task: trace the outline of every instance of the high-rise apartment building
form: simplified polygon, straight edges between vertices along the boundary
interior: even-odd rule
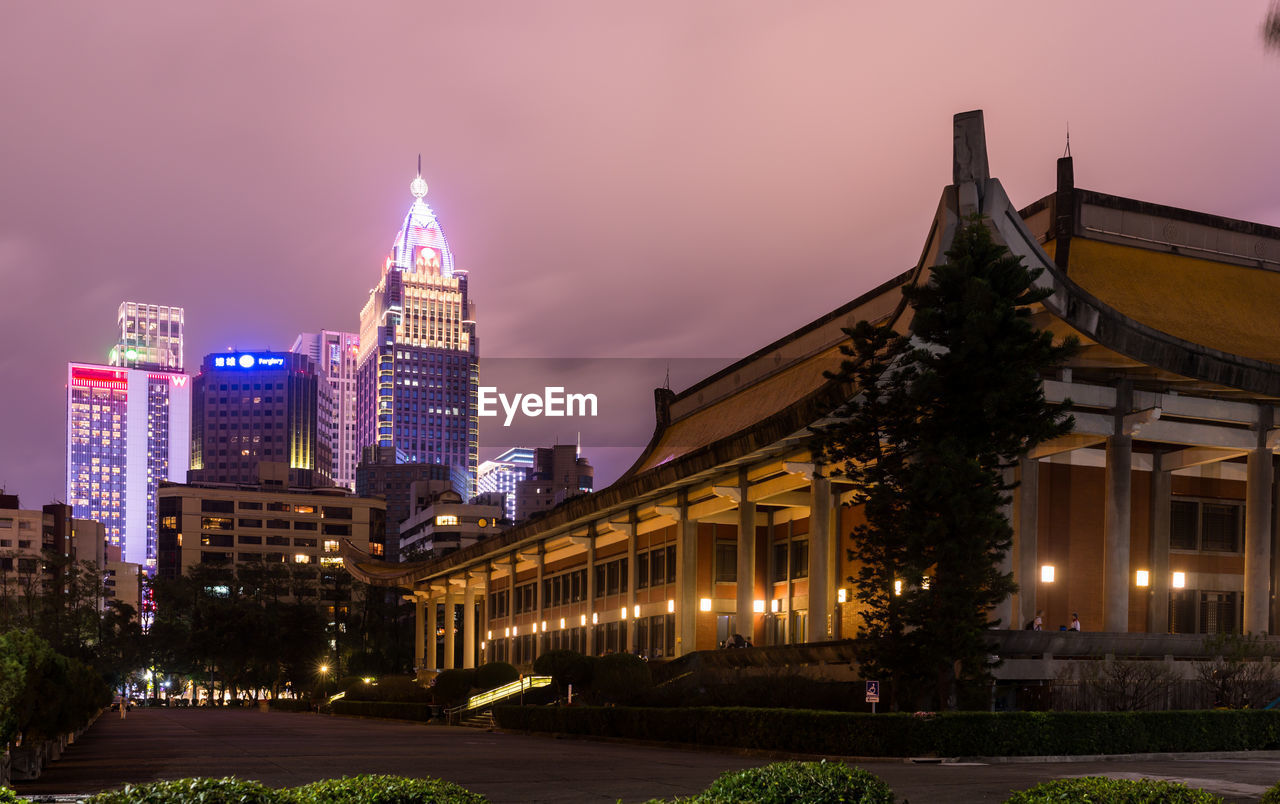
[[[183,343],[184,309],[179,307],[128,302],[121,302],[117,317],[119,336],[108,361],[111,366],[152,368],[183,371]]]
[[[301,333],[291,348],[292,352],[308,355],[315,363],[319,373],[329,384],[332,414],[319,423],[329,432],[329,442],[332,446],[332,479],[334,484],[354,490],[357,464],[361,455],[356,442],[356,362],[359,340],[357,334],[325,330],[318,333]]]
[[[67,498],[76,518],[102,522],[108,543],[122,548],[125,561],[154,568],[157,488],[160,480],[185,481],[190,455],[190,389],[187,375],[183,372],[69,363],[67,379]]]
[[[294,352],[231,352],[207,354],[193,383],[190,483],[259,483],[259,462],[287,465],[289,487],[327,487],[331,485],[332,457],[328,431],[320,422],[332,420],[329,384],[318,375],[311,357]]]
[[[357,369],[357,437],[360,447],[373,446],[395,450],[409,463],[445,465],[463,470],[467,485],[459,491],[465,500],[473,496],[478,458],[478,419],[477,414],[478,354],[473,304],[468,297],[467,273],[455,269],[453,256],[436,216],[424,200],[428,188],[420,173],[410,185],[414,199],[381,269],[381,274],[361,312]]]
[[[492,460],[484,461],[479,465],[477,477],[477,494],[499,493],[505,495],[504,509],[506,520],[516,521],[516,494],[518,482],[527,478],[534,464],[534,450],[526,447],[515,447],[504,452]]]

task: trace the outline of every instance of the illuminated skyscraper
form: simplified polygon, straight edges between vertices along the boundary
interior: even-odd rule
[[[307,355],[290,352],[224,353],[207,354],[193,383],[190,483],[260,483],[259,463],[277,463],[281,472],[287,467],[287,486],[298,488],[329,487],[332,462],[329,432],[320,422],[332,420],[329,384],[317,375],[315,365]]]
[[[110,354],[109,364],[113,366],[138,367],[183,371],[183,339],[184,311],[182,307],[122,302],[118,310],[119,339]]]
[[[301,333],[291,348],[292,352],[309,355],[315,363],[319,374],[328,381],[332,399],[332,416],[325,417],[319,424],[330,433],[329,440],[333,447],[332,476],[334,484],[354,490],[360,453],[356,443],[356,362],[359,340],[357,334],[325,330],[318,333]]]
[[[155,567],[157,491],[160,480],[185,481],[190,451],[190,389],[187,376],[181,372],[72,363],[67,366],[67,499],[76,518],[100,521],[110,544],[122,547],[125,561]]]
[[[477,494],[500,493],[505,494],[505,518],[514,522],[516,518],[516,495],[518,482],[527,479],[534,466],[534,449],[525,447],[515,447],[506,451],[492,460],[485,461],[479,465],[477,480]]]
[[[357,437],[360,445],[398,449],[407,462],[449,465],[464,470],[468,487],[457,489],[466,500],[474,494],[478,455],[478,421],[477,417],[478,353],[473,306],[469,299],[466,273],[454,268],[454,258],[433,211],[424,200],[428,188],[420,173],[410,185],[414,199],[381,270],[381,275],[362,310],[357,367]]]

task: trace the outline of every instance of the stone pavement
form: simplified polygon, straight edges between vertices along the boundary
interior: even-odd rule
[[[265,713],[247,710],[136,709],[124,720],[106,714],[37,781],[16,785],[24,795],[89,793],[134,782],[199,775],[248,777],[273,786],[292,786],[323,778],[362,773],[383,773],[444,778],[486,796],[493,802],[633,802],[698,792],[723,771],[764,764],[770,760],[730,753],[486,732],[465,728],[324,716],[306,713]],[[939,801],[955,804],[1004,801],[1008,793],[1054,777],[1096,774],[1174,778],[1210,789],[1233,802],[1258,801],[1263,790],[1280,778],[1280,757],[1273,753],[1188,759],[1156,758],[1105,761],[917,764],[891,760],[862,763],[914,804]]]

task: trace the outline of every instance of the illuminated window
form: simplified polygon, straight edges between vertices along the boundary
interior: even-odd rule
[[[457,515],[440,515],[436,517],[435,523],[437,526],[458,525],[459,521]]]
[[[311,555],[299,553],[294,555],[293,559],[295,564],[306,564],[311,563]]]

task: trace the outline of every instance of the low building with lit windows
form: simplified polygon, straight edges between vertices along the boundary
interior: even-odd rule
[[[400,526],[399,535],[401,560],[413,560],[444,555],[499,533],[502,527],[510,524],[505,518],[505,495],[495,492],[479,495],[470,502],[464,502],[457,492],[449,488],[423,493],[419,488],[433,483],[413,483],[411,514]]]
[[[298,489],[265,484],[241,485],[207,483],[178,484],[166,482],[160,486],[159,571],[160,577],[177,577],[197,565],[238,566],[254,563],[266,563],[329,566],[341,565],[339,540],[350,540],[369,553],[372,542],[379,544],[384,532],[385,503],[382,499],[357,497],[344,488]]]
[[[421,634],[436,632],[439,619],[457,622],[458,640],[418,640],[419,666],[431,670],[497,659],[526,664],[542,651],[563,646],[597,654],[618,649],[660,658],[713,648],[737,632],[761,646],[839,645],[859,629],[846,541],[860,519],[849,481],[812,450],[812,430],[859,390],[827,375],[840,364],[844,329],[866,319],[909,332],[912,318],[901,288],[926,282],[966,217],[980,214],[1000,241],[1035,270],[1050,295],[1031,310],[1033,324],[1058,336],[1075,336],[1083,347],[1067,365],[1043,378],[1048,400],[1071,400],[1074,432],[1036,447],[1015,470],[1021,483],[1009,509],[1016,537],[1006,565],[1020,588],[991,613],[1000,656],[1040,656],[1069,651],[1156,656],[1199,650],[1198,634],[1237,631],[1273,633],[1280,625],[1274,503],[1274,451],[1280,444],[1280,327],[1280,228],[1076,188],[1071,157],[1059,161],[1057,190],[1019,210],[988,172],[982,115],[972,112],[955,117],[953,175],[932,218],[918,221],[925,245],[918,265],[681,392],[657,389],[655,434],[634,465],[615,483],[468,548],[425,562],[386,567],[344,543],[348,571],[368,581],[412,589]],[[1078,611],[1085,634],[1058,634]],[[1021,630],[1041,610],[1047,634]],[[1009,662],[999,672],[1045,673]]]

